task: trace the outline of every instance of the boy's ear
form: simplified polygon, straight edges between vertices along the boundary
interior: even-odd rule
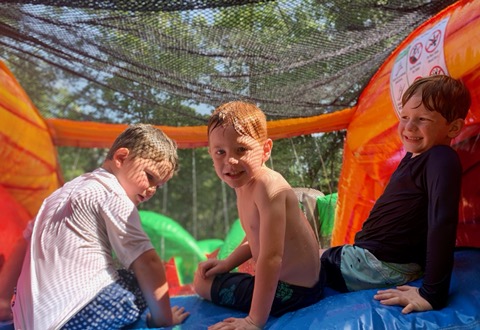
[[[269,138],[264,142],[263,147],[263,163],[265,162],[270,158],[272,149],[273,147],[273,141]]]
[[[460,118],[459,118],[457,119],[456,119],[449,124],[449,130],[448,134],[449,138],[453,138],[457,137],[460,133],[465,124],[465,123],[464,119]]]
[[[114,162],[116,167],[121,167],[124,162],[128,157],[129,153],[129,149],[125,148],[119,148],[114,152],[113,159]]]

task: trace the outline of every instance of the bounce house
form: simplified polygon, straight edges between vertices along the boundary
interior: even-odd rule
[[[275,139],[296,135],[347,129],[347,136],[344,146],[344,157],[338,192],[331,242],[331,246],[352,243],[353,239],[404,153],[400,140],[397,136],[398,114],[402,92],[418,77],[436,74],[445,74],[462,79],[471,92],[472,104],[463,133],[451,143],[460,156],[463,167],[462,190],[454,270],[450,291],[451,298],[447,307],[441,310],[403,315],[400,307],[386,307],[373,300],[374,290],[342,294],[327,290],[324,299],[312,306],[268,320],[267,329],[480,329],[480,285],[477,279],[480,275],[480,145],[480,0],[456,2],[425,22],[408,36],[383,63],[361,94],[356,106],[328,114],[303,118],[269,121],[269,136]],[[63,183],[55,151],[55,146],[107,147],[126,126],[91,122],[77,122],[59,119],[46,119],[41,116],[5,64],[0,61],[0,148],[3,160],[0,164],[0,254],[8,261],[11,247],[20,236],[25,225],[36,213],[45,198]],[[180,294],[172,298],[174,304],[185,306],[192,314],[178,329],[203,329],[230,316],[242,317],[242,313],[214,306],[192,294]],[[206,126],[188,127],[160,127],[172,138],[176,140],[180,148],[206,145]],[[191,254],[202,260],[207,254],[221,246],[222,242],[211,242],[215,247],[202,250],[191,242],[186,232],[178,242],[191,246]],[[166,260],[177,257],[177,269],[182,257],[178,252],[165,256]],[[146,328],[145,317],[133,327]],[[177,233],[182,230],[165,220],[171,228]],[[146,219],[156,215],[144,213],[142,217]],[[155,233],[169,230],[156,228]],[[153,226],[152,221],[146,220],[147,226]],[[411,285],[421,285],[419,280]],[[182,279],[175,286],[181,286]]]

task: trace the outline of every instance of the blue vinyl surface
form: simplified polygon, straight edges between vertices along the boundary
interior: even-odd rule
[[[372,298],[376,290],[367,290],[342,294],[337,293],[327,288],[324,298],[316,304],[297,311],[288,313],[278,318],[270,317],[265,329],[352,329],[389,329],[480,329],[480,249],[461,249],[455,252],[455,262],[450,289],[450,298],[448,306],[441,310],[437,311],[418,312],[405,315],[401,313],[402,308],[395,306],[383,306]],[[195,296],[172,297],[172,305],[184,306],[191,314],[183,324],[168,329],[205,329],[209,326],[228,317],[246,317],[244,313],[216,306]],[[136,323],[134,329],[146,328],[143,320]],[[421,284],[420,280],[410,284],[417,286]]]
[[[455,252],[455,262],[450,289],[450,298],[448,306],[441,310],[416,313],[405,315],[401,313],[401,307],[393,306],[383,306],[372,298],[376,290],[368,290],[343,294],[339,294],[327,288],[323,299],[316,304],[297,311],[288,313],[278,318],[270,317],[265,329],[348,329],[352,330],[361,329],[372,329],[376,330],[387,329],[460,329],[467,330],[480,329],[480,249],[461,249]],[[172,298],[172,305],[184,306],[191,314],[183,324],[167,329],[204,329],[228,317],[246,317],[244,313],[229,309],[216,306],[195,296],[181,296]],[[130,328],[135,329],[146,329],[145,313],[141,319]],[[13,330],[12,324],[0,324],[0,330]],[[421,284],[420,280],[410,284],[417,286]]]

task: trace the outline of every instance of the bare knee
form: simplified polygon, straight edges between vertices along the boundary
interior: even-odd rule
[[[194,277],[193,286],[196,293],[201,297],[207,300],[211,301],[211,287],[213,282],[213,278],[203,278],[198,274],[200,273],[196,272]]]

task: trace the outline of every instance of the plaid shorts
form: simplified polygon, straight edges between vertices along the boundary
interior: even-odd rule
[[[146,309],[147,305],[133,272],[124,269],[118,270],[119,278],[116,282],[109,285],[101,290],[93,300],[67,322],[62,329],[69,330],[82,330],[93,329],[97,330],[104,329],[119,329],[128,325],[134,322],[141,316],[142,312]]]

